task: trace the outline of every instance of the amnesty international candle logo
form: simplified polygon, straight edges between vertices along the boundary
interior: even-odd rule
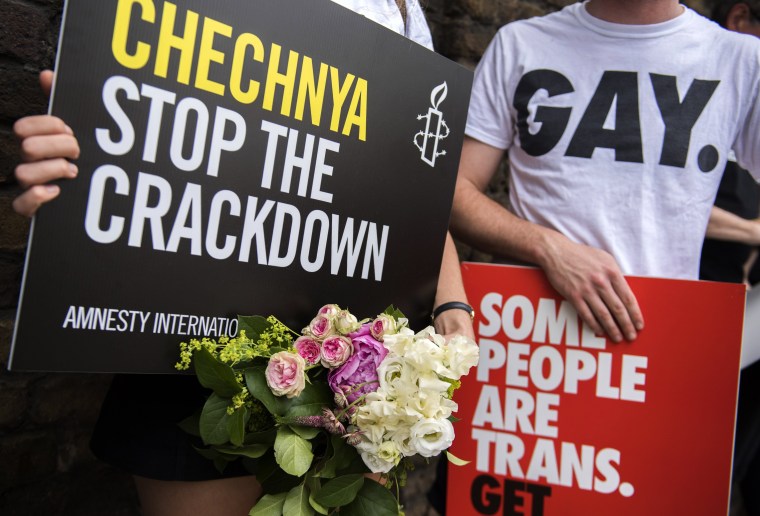
[[[303,319],[329,299],[358,312],[377,313],[393,302],[417,325],[424,323],[431,309],[453,193],[472,77],[469,71],[329,0],[231,0],[226,2],[142,0],[68,0],[50,111],[72,128],[80,142],[79,177],[61,184],[61,196],[41,209],[34,222],[11,359],[13,369],[131,372],[172,372],[180,339],[199,334],[234,335],[237,314],[274,313],[287,324]],[[431,164],[442,153],[438,141],[449,135],[449,155],[433,179],[408,137],[421,128],[414,116],[430,100],[423,154]],[[430,93],[430,75],[443,84]],[[438,108],[447,96],[445,123]]]
[[[446,155],[446,150],[439,151],[439,142],[449,136],[450,130],[447,124],[443,118],[443,114],[438,108],[441,103],[446,99],[448,92],[448,87],[445,81],[432,90],[430,97],[431,105],[426,115],[417,115],[417,120],[426,120],[426,126],[424,131],[419,131],[415,136],[413,141],[415,145],[421,152],[421,159],[433,168],[437,158]]]

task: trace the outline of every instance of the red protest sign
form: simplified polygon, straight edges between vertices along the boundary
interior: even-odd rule
[[[465,379],[456,397],[459,407],[453,454],[471,462],[465,466],[449,468],[448,510],[450,514],[557,515],[594,514],[634,515],[651,514],[681,514],[713,516],[727,513],[745,295],[743,285],[633,277],[628,280],[643,310],[646,326],[635,342],[615,344],[586,330],[572,307],[555,292],[539,269],[466,263],[462,268],[468,298],[476,310],[475,329],[481,352],[479,368]]]

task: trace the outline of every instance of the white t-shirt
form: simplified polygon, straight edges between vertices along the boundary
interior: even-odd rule
[[[668,22],[650,25],[619,25],[591,17],[581,2],[547,16],[512,23],[502,28],[491,43],[476,71],[466,133],[475,139],[510,152],[510,201],[517,216],[557,230],[575,241],[604,249],[614,256],[625,274],[696,279],[704,232],[724,166],[733,147],[739,163],[757,176],[760,171],[760,104],[756,101],[760,86],[760,39],[726,31],[689,9]]]
[[[404,36],[431,50],[433,49],[431,34],[418,0],[406,0],[407,17],[405,26],[404,21],[395,0],[331,0],[336,3],[352,10]]]

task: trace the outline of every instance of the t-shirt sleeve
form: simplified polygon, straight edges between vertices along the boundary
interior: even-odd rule
[[[514,127],[510,113],[508,95],[508,82],[507,71],[509,55],[505,45],[505,29],[502,29],[492,40],[477,67],[475,72],[467,123],[465,132],[469,136],[499,149],[506,150],[510,147],[513,139]]]
[[[750,172],[756,181],[760,182],[760,50],[753,57],[758,63],[750,69],[758,71],[751,89],[752,95],[748,103],[748,110],[744,119],[744,123],[740,128],[736,139],[734,143],[733,149],[736,155],[736,160],[739,165]]]
[[[407,37],[430,50],[434,50],[431,33],[423,12],[417,0],[407,0]]]

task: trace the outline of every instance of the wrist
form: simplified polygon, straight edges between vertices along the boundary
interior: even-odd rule
[[[473,308],[467,303],[459,301],[451,301],[440,304],[433,311],[431,316],[431,320],[435,321],[435,319],[445,312],[452,310],[456,310],[465,312],[469,315],[471,322],[474,318],[475,313]]]
[[[561,240],[566,238],[563,235],[557,232],[543,227],[539,227],[539,231],[535,232],[535,237],[532,241],[532,246],[530,250],[531,257],[531,261],[543,269],[549,267],[555,262],[557,253],[560,253]]]
[[[461,335],[474,340],[475,338],[473,324],[472,315],[464,310],[450,309],[443,312],[436,316],[433,322],[436,333],[440,334],[446,337],[447,339],[455,335]]]

